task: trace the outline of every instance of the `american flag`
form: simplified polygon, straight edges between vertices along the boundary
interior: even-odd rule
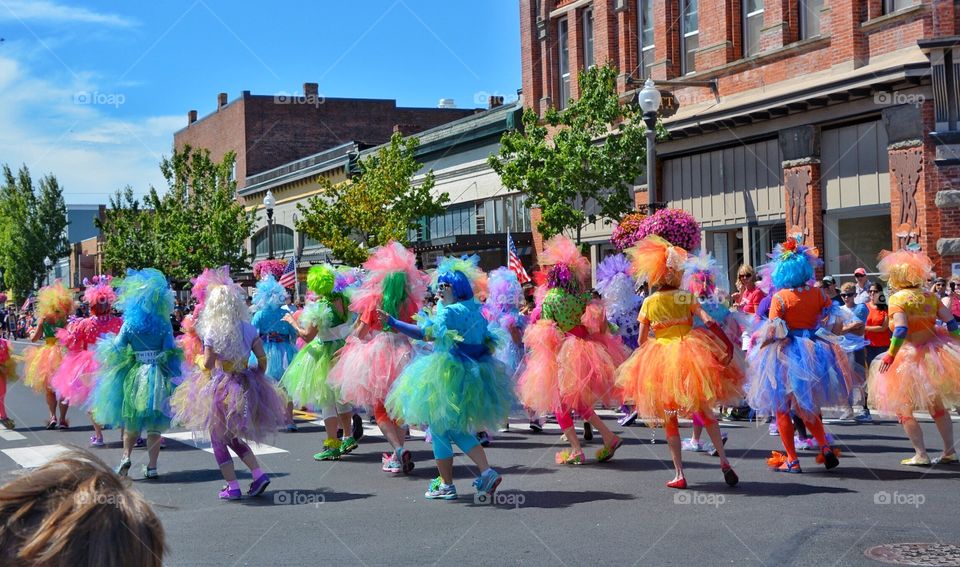
[[[520,259],[512,237],[508,231],[507,236],[508,268],[515,273],[521,285],[525,284],[531,281],[531,279],[524,268]]]
[[[279,282],[283,287],[288,288],[294,287],[297,281],[297,266],[296,255],[289,260],[279,278]]]

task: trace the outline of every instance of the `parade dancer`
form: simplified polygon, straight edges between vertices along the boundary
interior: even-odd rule
[[[81,407],[86,403],[96,381],[98,369],[93,348],[100,337],[111,333],[115,334],[119,332],[122,324],[121,318],[114,316],[111,311],[116,295],[111,285],[112,278],[108,276],[96,276],[91,280],[84,279],[85,290],[83,299],[89,306],[91,316],[72,320],[66,327],[57,331],[57,336],[68,352],[61,365],[54,374],[51,381],[53,388],[61,399],[74,406]],[[90,439],[90,445],[94,447],[104,447],[102,426],[90,417],[94,428],[94,434]]]
[[[296,405],[321,409],[327,438],[324,442],[324,450],[313,456],[317,460],[339,460],[342,455],[352,452],[358,445],[354,435],[346,436],[352,429],[353,406],[342,401],[339,393],[330,380],[331,369],[336,361],[335,355],[344,345],[343,337],[350,332],[348,300],[342,293],[335,291],[335,271],[330,265],[313,266],[307,274],[307,287],[316,294],[316,299],[308,304],[297,322],[291,313],[283,318],[303,338],[309,342],[295,357],[284,373],[280,383]],[[341,440],[338,435],[338,427],[344,432],[345,438]]]
[[[418,325],[402,322],[383,310],[378,312],[386,325],[414,339],[434,342],[434,349],[417,356],[396,380],[386,400],[386,407],[390,414],[409,423],[427,423],[432,435],[432,445],[440,476],[433,480],[425,494],[428,499],[456,499],[458,494],[453,483],[453,443],[477,465],[480,474],[472,483],[479,494],[492,494],[503,479],[489,466],[484,449],[472,432],[495,426],[510,412],[514,398],[512,381],[505,364],[491,356],[493,336],[481,311],[483,305],[475,299],[473,287],[482,274],[478,267],[479,257],[475,255],[465,259],[447,258],[441,261],[435,277],[435,286],[442,298],[434,315]]]
[[[896,415],[915,450],[915,456],[901,460],[901,465],[922,466],[957,462],[951,418],[947,409],[960,403],[960,327],[950,310],[942,304],[936,294],[922,289],[927,277],[932,273],[933,265],[929,257],[918,249],[906,249],[897,252],[882,254],[878,267],[881,277],[899,291],[890,296],[888,303],[889,325],[893,333],[888,351],[871,362],[868,386],[868,399],[879,411]],[[932,462],[927,453],[921,428],[913,414],[917,409],[929,411],[945,446],[940,457]],[[946,323],[945,328],[935,325],[938,318]]]
[[[229,282],[208,289],[206,302],[197,322],[197,332],[203,342],[202,365],[178,386],[172,401],[176,421],[191,429],[208,433],[216,461],[227,484],[219,493],[219,498],[226,500],[240,500],[241,492],[229,448],[250,468],[253,480],[247,492],[248,496],[260,496],[270,482],[247,442],[262,442],[286,421],[285,401],[275,382],[264,373],[269,365],[260,333],[249,321],[250,315],[244,300],[244,293],[237,285]],[[247,367],[252,352],[257,366]]]
[[[830,335],[818,330],[826,321],[833,303],[821,289],[809,286],[814,278],[814,270],[821,262],[816,248],[805,246],[795,238],[790,238],[784,243],[777,246],[772,256],[770,274],[773,286],[778,289],[771,302],[768,320],[758,332],[757,343],[747,355],[751,372],[747,395],[750,406],[763,415],[776,415],[777,428],[787,454],[774,452],[768,462],[773,470],[788,473],[802,473],[796,451],[791,411],[796,413],[820,445],[816,460],[830,470],[839,464],[839,451],[830,447],[820,416],[822,407],[846,404],[855,374],[846,355],[830,341],[823,338]]]
[[[252,304],[255,311],[251,323],[259,332],[262,344],[267,356],[267,364],[266,375],[276,382],[280,381],[287,368],[297,354],[295,343],[298,333],[291,324],[283,319],[288,314],[283,308],[287,303],[289,295],[286,289],[278,283],[272,274],[268,274],[258,282],[252,300]],[[287,419],[285,425],[288,431],[297,431],[293,418],[293,402],[287,401]],[[251,365],[256,361],[251,360]]]
[[[492,356],[505,365],[510,376],[515,378],[523,360],[524,350],[522,340],[522,335],[526,325],[526,318],[518,312],[523,299],[523,290],[515,273],[507,268],[501,267],[489,273],[487,281],[487,298],[483,305],[482,313],[489,323],[488,327],[492,335],[496,337],[496,348]],[[526,410],[532,431],[540,426],[537,414],[530,410]],[[509,431],[509,416],[508,416],[501,431]]]
[[[14,420],[10,419],[6,411],[5,400],[8,382],[16,381],[18,378],[16,374],[16,364],[11,354],[8,341],[0,336],[0,425],[9,430],[13,430],[15,426]]]
[[[42,337],[45,345],[38,347],[29,347],[24,353],[25,368],[24,377],[25,384],[37,392],[45,394],[50,416],[46,429],[65,429],[70,426],[66,418],[68,403],[64,400],[59,400],[51,384],[52,377],[63,361],[65,352],[56,335],[58,329],[65,327],[72,311],[74,302],[70,292],[58,279],[53,285],[44,287],[37,293],[37,306],[36,310],[37,326],[29,339],[34,343]],[[60,414],[59,423],[56,416],[58,406]]]
[[[91,395],[93,419],[100,424],[124,427],[122,460],[116,470],[121,476],[127,476],[132,463],[130,457],[140,431],[147,430],[148,463],[143,466],[143,476],[147,479],[156,479],[161,433],[169,427],[171,411],[169,401],[174,389],[173,379],[180,377],[183,352],[175,346],[170,316],[174,306],[173,295],[163,274],[156,269],[148,268],[143,270],[129,270],[120,285],[116,306],[123,314],[123,323],[118,335],[108,335],[98,340],[95,354],[99,369],[99,377]]]
[[[683,468],[678,415],[696,416],[702,423],[717,450],[724,479],[728,485],[735,486],[739,480],[726,457],[718,422],[713,409],[716,405],[735,402],[741,395],[744,376],[742,362],[734,359],[734,345],[690,292],[679,289],[688,252],[656,235],[651,235],[638,242],[628,251],[638,280],[648,283],[654,292],[644,300],[638,318],[640,325],[639,347],[617,371],[617,385],[624,389],[624,397],[635,400],[639,414],[664,420],[668,446],[675,469],[675,478],[665,484],[668,488],[685,489],[687,484]],[[704,322],[705,327],[694,327],[694,317]]]
[[[626,347],[631,350],[638,347],[639,327],[637,317],[642,301],[636,290],[636,283],[631,273],[630,261],[621,253],[608,256],[596,267],[596,291],[601,295],[608,321],[616,328],[615,333],[619,336]],[[629,426],[636,421],[638,414],[625,403],[619,408],[625,415],[617,420],[620,426]]]
[[[409,339],[381,321],[377,311],[382,310],[399,321],[410,323],[421,308],[427,289],[428,277],[417,269],[415,254],[399,243],[394,241],[375,249],[363,266],[366,273],[360,288],[353,292],[350,303],[350,310],[359,315],[357,326],[339,354],[339,359],[330,373],[330,383],[339,388],[344,400],[373,409],[377,425],[395,451],[382,454],[382,470],[392,473],[409,473],[414,467],[412,456],[404,447],[406,432],[386,411],[384,401],[393,383],[413,357],[413,348]]]
[[[596,403],[619,403],[622,397],[614,382],[615,369],[626,359],[627,349],[618,338],[610,334],[602,304],[592,299],[589,290],[590,264],[571,240],[563,236],[556,236],[547,241],[540,259],[542,265],[551,266],[547,272],[546,293],[540,302],[539,319],[525,330],[524,343],[527,349],[526,365],[518,380],[520,398],[524,405],[538,412],[553,412],[571,448],[555,454],[557,464],[581,465],[586,459],[575,431],[571,412],[575,411],[602,434],[604,445],[595,455],[600,463],[611,459],[622,442],[593,411]]]

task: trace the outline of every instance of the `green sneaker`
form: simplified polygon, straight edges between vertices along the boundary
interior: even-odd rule
[[[327,439],[324,443],[325,450],[313,456],[314,460],[320,461],[335,460],[340,460],[342,454],[341,449],[341,444],[340,440],[334,439]]]
[[[441,477],[436,477],[431,483],[428,490],[425,493],[425,498],[432,499],[453,500],[459,498],[455,487],[453,484],[447,485],[443,483]]]
[[[341,442],[339,450],[342,455],[348,454],[358,447],[358,444],[355,438],[352,436],[350,437],[344,438]]]

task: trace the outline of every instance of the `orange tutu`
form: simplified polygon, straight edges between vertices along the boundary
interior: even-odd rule
[[[727,346],[708,329],[695,328],[682,337],[650,338],[617,370],[617,384],[623,391],[625,400],[634,402],[639,415],[662,418],[667,412],[691,413],[720,404],[731,405],[743,397],[744,367],[741,354],[735,350],[733,360],[726,362]]]
[[[868,402],[880,412],[898,415],[910,415],[915,410],[926,410],[941,405],[948,407],[960,404],[960,342],[939,329],[937,334],[926,343],[916,344],[906,341],[898,352],[891,367],[884,374],[879,371],[883,356],[879,356],[871,363],[868,382]]]
[[[518,380],[518,394],[524,406],[539,412],[557,412],[562,409],[571,409],[582,413],[592,409],[598,403],[609,403],[618,402],[622,395],[614,382],[617,361],[623,357],[623,344],[609,342],[601,335],[583,338],[561,331],[552,320],[540,320],[525,331],[524,342],[528,350],[524,367]]]
[[[63,362],[64,356],[64,349],[56,339],[52,339],[41,346],[27,348],[24,353],[24,383],[38,393],[42,393],[51,388],[50,381],[55,372]]]

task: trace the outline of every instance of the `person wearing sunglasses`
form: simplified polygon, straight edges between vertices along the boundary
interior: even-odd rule
[[[845,316],[838,334],[850,336],[854,338],[863,337],[868,310],[865,305],[854,303],[857,296],[856,284],[852,282],[846,282],[841,286],[840,297],[844,304],[838,310]],[[859,399],[863,398],[862,392],[865,386],[865,371],[866,353],[865,348],[860,348],[848,354],[858,380],[850,394],[847,404],[839,418],[840,421],[854,421],[853,401],[859,391]]]
[[[752,266],[745,264],[739,267],[736,285],[738,291],[731,295],[731,300],[734,308],[744,313],[755,314],[757,307],[766,295],[756,284],[757,279],[755,270]]]
[[[820,287],[831,301],[838,307],[843,305],[843,301],[837,288],[836,281],[834,277],[830,275],[825,275],[820,282]]]
[[[888,313],[886,299],[883,293],[883,285],[878,282],[872,282],[868,290],[869,299],[866,305],[868,312],[866,320],[864,337],[869,343],[866,347],[866,365],[869,369],[870,363],[877,357],[883,354],[889,348],[891,335],[888,325]],[[868,405],[868,393],[865,389],[864,394],[862,412],[854,418],[861,423],[869,423],[873,421]]]
[[[855,303],[859,305],[864,304],[870,300],[868,291],[871,283],[864,268],[860,267],[854,271],[855,284],[856,288]]]

